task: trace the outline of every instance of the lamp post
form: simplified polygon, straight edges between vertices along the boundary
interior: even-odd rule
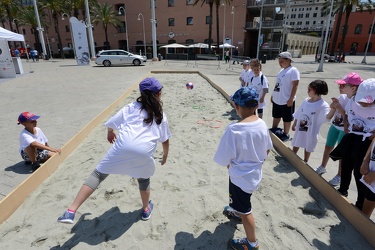
[[[39,34],[39,38],[42,46],[43,54],[44,56],[47,55],[44,39],[43,33],[44,29],[41,26],[38,10],[36,2],[36,0],[33,0],[34,9],[37,21],[37,25],[38,25],[37,29]]]
[[[367,64],[366,59],[367,54],[370,41],[373,30],[375,19],[375,15],[374,18],[372,22],[371,28],[370,29],[370,33],[368,38],[368,42],[367,43],[365,52],[364,57],[361,63],[363,64]]]
[[[156,27],[155,10],[155,0],[151,0],[151,11],[152,17],[151,21],[152,25],[152,38],[153,52],[153,56],[152,61],[158,61],[157,55],[156,38]]]
[[[320,59],[319,68],[318,66],[317,72],[323,72],[324,52],[325,53],[327,41],[329,29],[333,7],[334,0],[331,0],[330,12],[327,19],[326,30],[323,46],[323,48],[321,52]]]
[[[126,38],[127,46],[127,50],[129,53],[129,42],[128,35],[127,24],[126,15],[126,11],[124,7],[122,5],[121,7],[120,5],[118,14],[121,15],[122,15],[121,9],[122,11],[123,9],[124,14],[125,24]]]
[[[223,54],[222,58],[224,62],[225,60],[225,49],[224,45],[225,41],[225,31],[226,15],[226,0],[223,0],[222,4],[224,7],[224,18],[223,22],[224,20],[223,29]]]
[[[143,41],[144,45],[144,53],[146,56],[147,58],[146,49],[146,45],[145,30],[144,21],[144,17],[142,13],[139,13],[138,16],[138,21],[140,20],[140,16],[142,16],[143,33],[143,37],[144,43]]]
[[[91,23],[90,13],[89,9],[88,0],[85,0],[85,9],[87,20],[87,26],[89,35],[89,39],[91,52],[91,59],[95,58],[96,54],[95,53],[95,47],[93,35],[93,31],[92,29],[93,27]]]
[[[260,14],[258,35],[257,50],[256,58],[259,59],[259,55],[261,43],[262,43],[261,38],[262,21],[263,17],[263,12],[264,0],[261,0]]]
[[[231,37],[232,41],[231,48],[230,53],[231,51],[230,55],[232,56],[232,52],[234,40],[233,41],[234,27],[234,14],[235,14],[234,10],[234,6],[232,6],[232,12],[231,10],[232,18],[232,32]]]

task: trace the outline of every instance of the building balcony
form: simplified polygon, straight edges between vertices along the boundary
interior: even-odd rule
[[[256,7],[257,8],[261,6],[262,2],[263,1],[263,6],[268,7],[268,6],[279,7],[286,6],[287,2],[287,0],[259,0],[260,1],[252,0],[248,0],[247,2],[247,6],[248,8],[252,8]]]
[[[281,43],[279,42],[275,42],[270,41],[263,43],[260,48],[262,49],[260,50],[279,50],[281,45]]]
[[[262,22],[262,29],[283,29],[283,20],[266,20]],[[245,28],[250,30],[259,29],[259,22],[246,22],[246,24]]]

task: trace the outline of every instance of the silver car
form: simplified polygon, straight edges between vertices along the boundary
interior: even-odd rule
[[[142,64],[148,60],[145,56],[135,55],[129,52],[122,50],[101,50],[96,56],[95,64],[99,65],[103,65],[107,67],[113,65],[121,65],[132,64],[136,66],[138,66]]]

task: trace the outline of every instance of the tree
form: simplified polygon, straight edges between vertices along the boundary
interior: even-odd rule
[[[58,46],[61,58],[65,58],[64,55],[63,47],[59,28],[59,18],[60,20],[62,14],[66,11],[64,1],[58,0],[44,0],[42,3],[42,8],[50,10],[51,13],[53,18],[55,31],[58,37]]]
[[[38,44],[40,43],[37,30],[37,22],[35,14],[35,11],[33,6],[25,6],[17,17],[18,21],[17,20],[18,25],[22,26],[23,25],[30,25],[35,38],[35,43]]]
[[[124,25],[123,24],[122,22],[118,17],[118,12],[112,10],[113,6],[114,5],[109,5],[106,3],[102,3],[104,4],[99,4],[95,5],[92,9],[93,18],[91,19],[92,23],[96,25],[100,22],[102,23],[105,33],[105,43],[108,49],[109,44],[108,39],[108,26],[111,25],[116,27],[120,27]],[[128,30],[125,31],[128,32]]]
[[[210,20],[209,27],[209,35],[208,39],[209,53],[211,53],[212,35],[212,19],[213,5],[215,0],[195,0],[193,6],[197,5],[200,1],[202,2],[201,7],[205,4],[209,4],[209,15],[211,22]]]

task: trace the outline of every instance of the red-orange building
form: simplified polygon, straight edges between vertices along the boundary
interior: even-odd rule
[[[342,51],[348,54],[364,53],[365,52],[368,40],[370,34],[371,26],[375,17],[375,12],[364,11],[362,12],[358,11],[350,13],[350,15],[348,23],[347,32],[343,46],[343,50]],[[344,12],[340,24],[337,22],[338,15],[336,15],[336,20],[332,32],[330,40],[330,44],[332,45],[335,30],[337,25],[341,26],[337,42],[335,47],[335,52],[339,51],[341,43],[345,22],[345,14]],[[373,27],[370,41],[368,49],[368,53],[375,53],[375,47],[372,46],[375,41],[375,27]],[[328,50],[331,51],[331,46]]]

